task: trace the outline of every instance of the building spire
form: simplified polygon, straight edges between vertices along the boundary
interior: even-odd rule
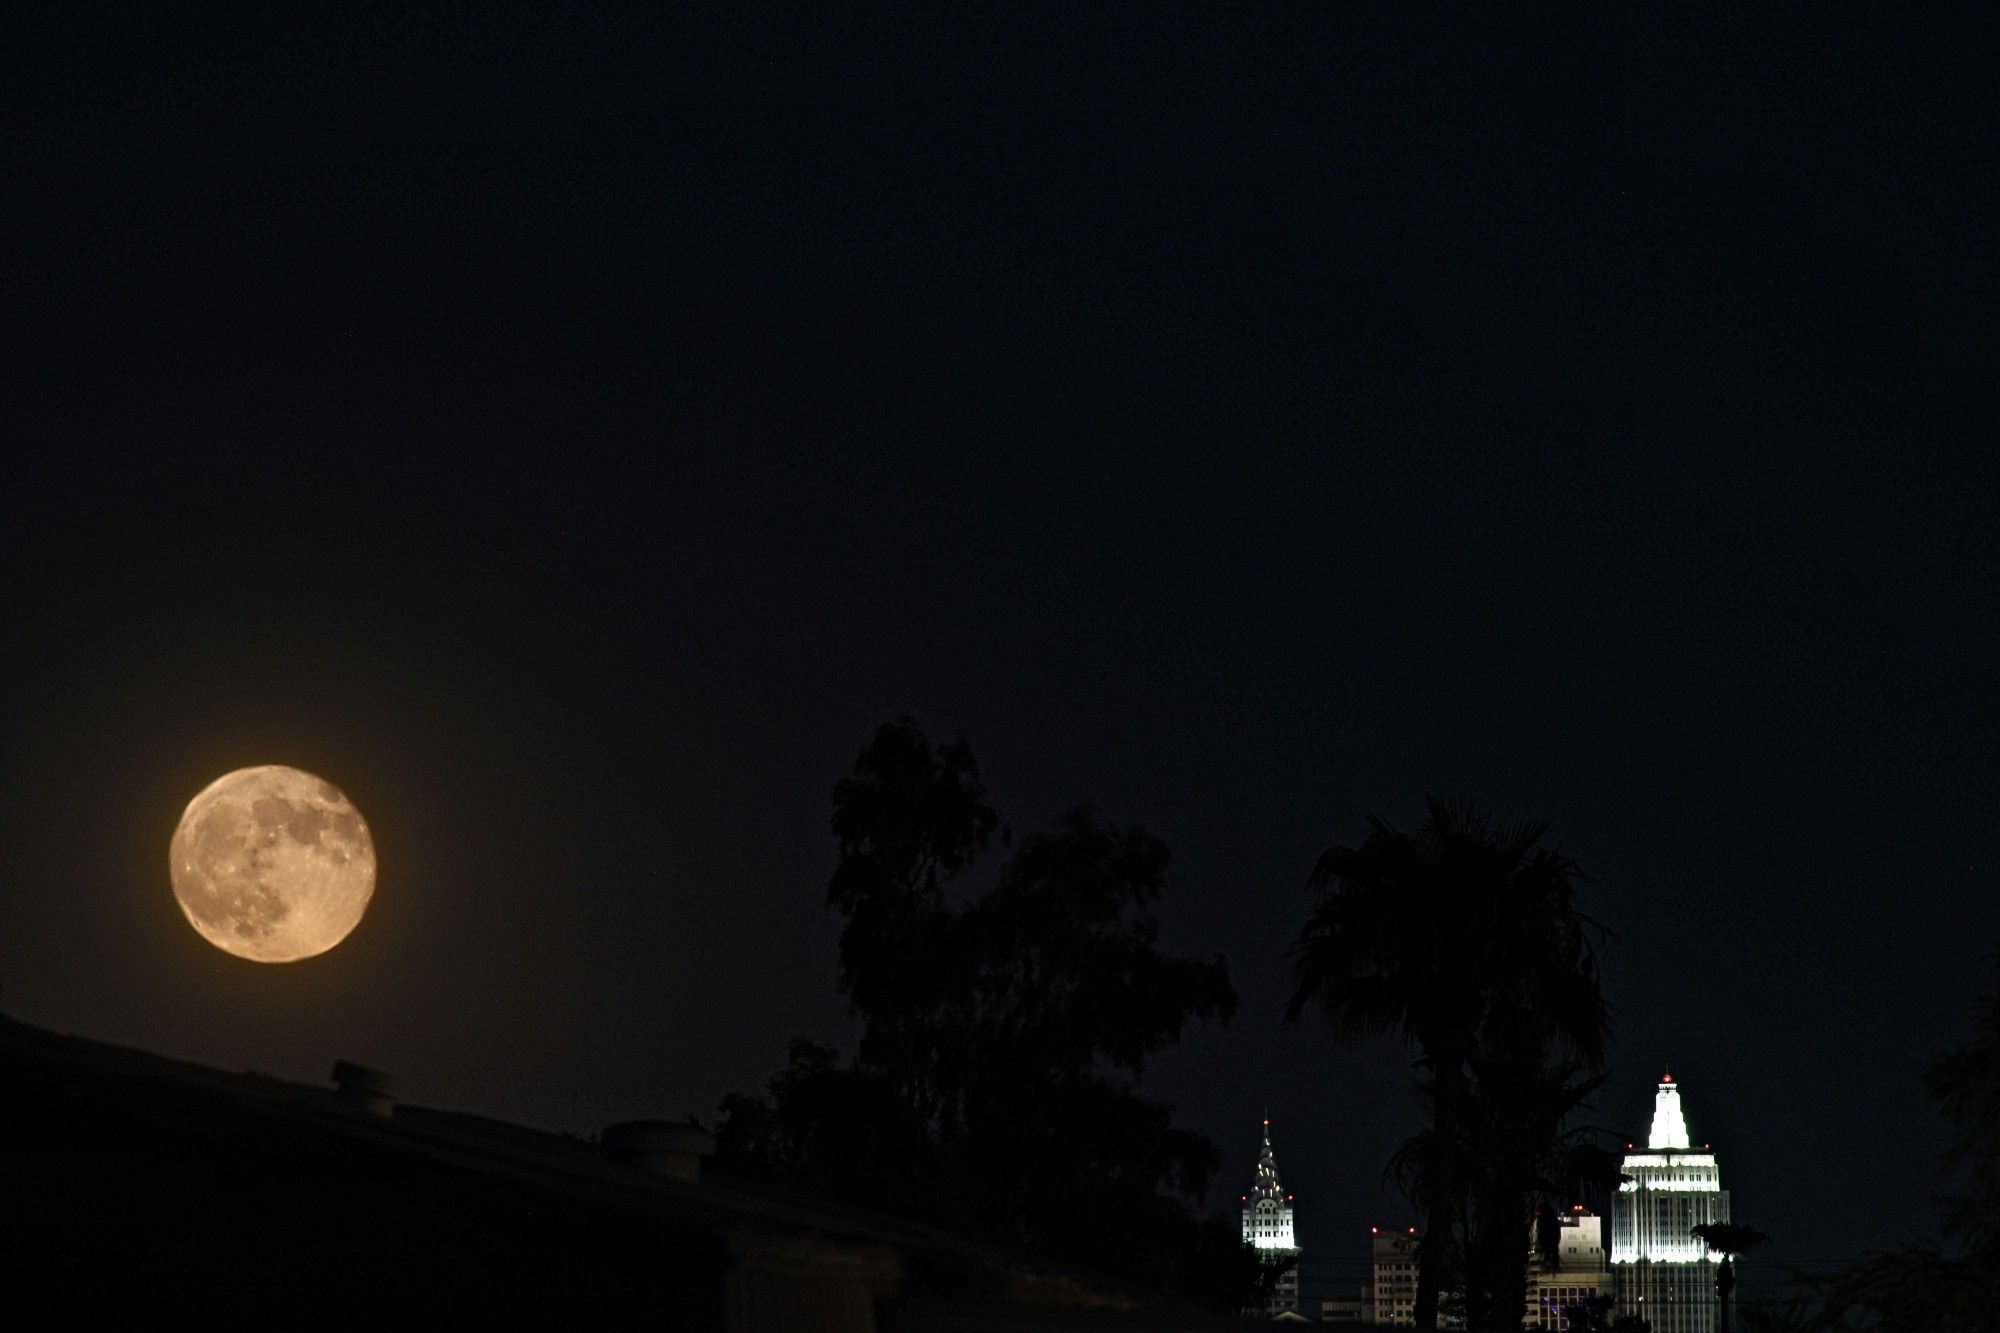
[[[1270,1122],[1267,1117],[1263,1123],[1263,1139],[1254,1182],[1252,1197],[1280,1200],[1284,1197],[1275,1162],[1275,1158],[1270,1136]]]
[[[1292,1198],[1284,1193],[1277,1171],[1270,1135],[1268,1108],[1262,1124],[1262,1141],[1251,1193],[1243,1195],[1242,1236],[1244,1243],[1256,1249],[1267,1263],[1299,1255]],[[1266,1280],[1272,1283],[1258,1310],[1265,1317],[1296,1309],[1298,1298],[1297,1269],[1288,1266],[1266,1273]]]
[[[1690,1146],[1690,1139],[1681,1103],[1680,1090],[1671,1073],[1666,1072],[1657,1087],[1655,1108],[1648,1140],[1649,1150],[1687,1150]]]

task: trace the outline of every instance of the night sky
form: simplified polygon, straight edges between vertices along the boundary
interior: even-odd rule
[[[789,1036],[851,1037],[836,981],[828,795],[876,724],[899,713],[973,742],[996,804],[1024,832],[1079,801],[1160,834],[1177,854],[1165,943],[1228,957],[1242,1012],[1160,1060],[1146,1083],[1229,1151],[1213,1200],[1234,1207],[1267,1105],[1308,1255],[1308,1290],[1358,1280],[1367,1224],[1408,1220],[1379,1171],[1418,1117],[1401,1048],[1337,1049],[1316,1025],[1278,1023],[1312,860],[1376,813],[1410,824],[1429,791],[1550,817],[1616,939],[1605,964],[1618,1035],[1601,1121],[1642,1134],[1661,1067],[1683,1080],[1694,1138],[1715,1142],[1738,1216],[1777,1237],[1763,1269],[1844,1259],[1924,1228],[1942,1140],[1918,1085],[1924,1060],[1963,1033],[1996,910],[2000,503],[1986,390],[1995,262],[1990,115],[1972,25],[1796,7],[1730,23],[1620,11],[1504,24],[1436,10],[1147,6],[825,26],[766,17],[672,29],[507,9],[474,23],[378,8],[317,28],[284,13],[205,30],[63,6],[6,19],[4,667],[0,720],[0,1004],[22,1019],[212,1063],[320,1080],[336,1057],[383,1066],[407,1098],[584,1132],[624,1117],[700,1113],[781,1066]],[[337,782],[370,818],[384,870],[371,913],[347,943],[314,962],[268,968],[226,957],[189,931],[167,890],[166,841],[185,802],[221,771],[293,763]]]

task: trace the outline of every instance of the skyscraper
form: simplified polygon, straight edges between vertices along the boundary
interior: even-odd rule
[[[1682,1107],[1679,1087],[1669,1072],[1660,1081],[1646,1149],[1627,1152],[1623,1165],[1624,1176],[1613,1207],[1612,1268],[1620,1311],[1649,1319],[1654,1333],[1714,1333],[1716,1325],[1716,1275],[1721,1256],[1712,1256],[1692,1230],[1693,1226],[1730,1220],[1730,1197],[1720,1186],[1718,1162],[1707,1144],[1693,1148]]]
[[[1259,1313],[1267,1316],[1296,1308],[1298,1293],[1296,1260],[1300,1251],[1296,1241],[1292,1196],[1282,1191],[1270,1138],[1269,1119],[1263,1121],[1263,1141],[1252,1192],[1244,1197],[1242,1213],[1243,1239],[1258,1250],[1261,1258],[1274,1263],[1293,1261],[1291,1267],[1280,1276],[1270,1298]]]

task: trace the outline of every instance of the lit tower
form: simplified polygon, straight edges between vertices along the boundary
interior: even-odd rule
[[[1245,1196],[1242,1212],[1243,1240],[1257,1249],[1261,1258],[1270,1263],[1293,1261],[1290,1268],[1280,1276],[1271,1297],[1259,1313],[1268,1316],[1295,1309],[1298,1297],[1297,1258],[1300,1252],[1296,1242],[1292,1196],[1283,1192],[1276,1168],[1267,1118],[1263,1123],[1263,1141],[1251,1194]]]
[[[1693,1226],[1730,1220],[1730,1197],[1721,1187],[1717,1160],[1707,1144],[1692,1148],[1678,1086],[1669,1072],[1660,1081],[1646,1149],[1629,1151],[1622,1162],[1625,1177],[1614,1202],[1611,1261],[1620,1311],[1650,1320],[1653,1333],[1714,1333],[1716,1322],[1715,1278],[1721,1255],[1712,1256],[1692,1230]]]

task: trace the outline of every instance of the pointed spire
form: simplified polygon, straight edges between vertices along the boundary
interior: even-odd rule
[[[1657,1086],[1655,1109],[1648,1139],[1649,1150],[1687,1150],[1690,1146],[1690,1138],[1681,1104],[1680,1089],[1668,1071]]]
[[[1283,1192],[1275,1163],[1275,1157],[1270,1138],[1270,1122],[1267,1117],[1263,1123],[1263,1139],[1252,1192],[1254,1198],[1283,1199]]]

